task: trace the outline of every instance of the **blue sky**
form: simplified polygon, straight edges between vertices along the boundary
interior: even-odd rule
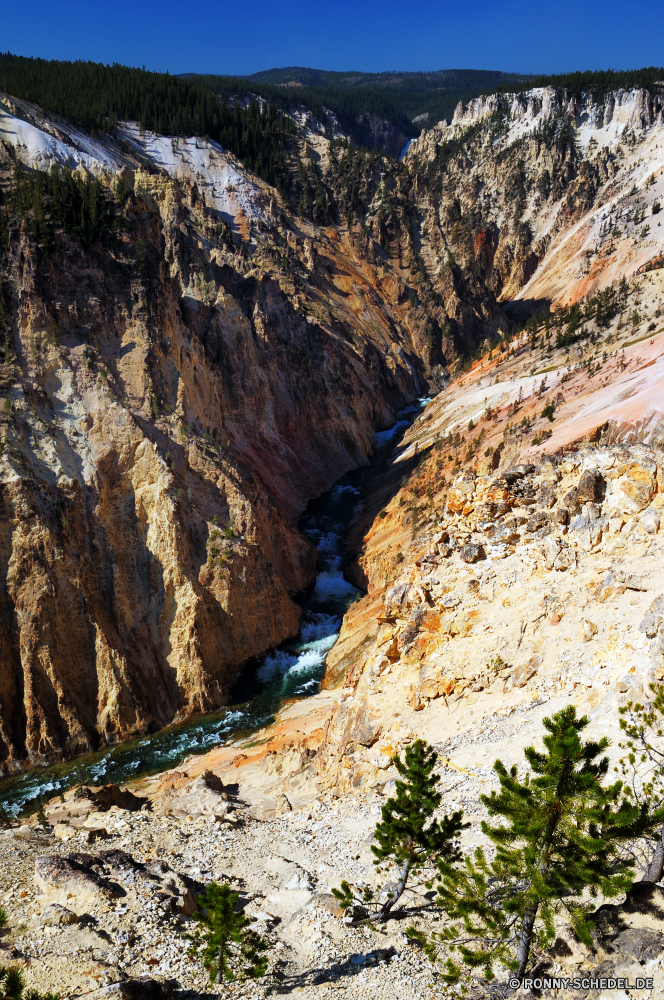
[[[110,2],[71,0],[33,0],[28,4],[5,1],[1,22],[0,48],[19,54],[62,59],[79,58],[141,66],[159,71],[245,74],[268,68],[296,65],[339,70],[425,70],[451,68],[478,68],[550,73],[589,68],[629,68],[664,64],[663,8],[661,2],[620,3],[616,0],[538,3],[515,0],[499,3],[482,0],[327,0],[285,1],[200,0],[191,4],[167,0],[114,0]]]

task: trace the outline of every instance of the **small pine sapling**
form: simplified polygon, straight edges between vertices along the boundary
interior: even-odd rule
[[[19,968],[15,967],[0,967],[0,996],[1,1000],[22,1000],[24,993],[24,982],[22,974]]]
[[[0,966],[0,1000],[60,1000],[59,994],[49,993],[43,994],[32,989],[26,991],[23,976],[21,970],[17,967],[8,967]]]
[[[377,871],[397,865],[397,879],[388,881],[377,894],[367,888],[360,892],[353,890],[346,881],[332,891],[345,911],[345,918],[348,923],[385,921],[406,889],[410,878],[422,874],[426,868],[434,873],[439,862],[452,863],[460,858],[459,839],[461,831],[469,825],[462,822],[463,813],[459,811],[439,819],[433,817],[443,798],[436,788],[440,775],[433,773],[437,762],[437,753],[424,741],[418,740],[405,750],[403,762],[397,755],[393,761],[402,779],[395,782],[395,795],[387,800],[382,808],[382,818],[376,827],[374,837],[377,844],[372,845]]]
[[[250,921],[242,911],[236,912],[235,908],[240,895],[232,891],[229,886],[211,883],[199,898],[199,909],[193,914],[199,926],[192,936],[193,944],[189,953],[201,957],[204,967],[208,970],[211,983],[261,977],[266,973],[268,943],[249,927]]]
[[[499,759],[494,765],[501,791],[480,796],[490,815],[504,818],[505,825],[482,824],[482,830],[495,846],[495,857],[489,861],[481,847],[459,867],[445,862],[439,865],[441,882],[438,888],[440,903],[457,926],[448,925],[439,937],[453,950],[457,949],[468,968],[482,968],[487,979],[493,979],[495,962],[501,962],[522,981],[529,964],[532,948],[545,949],[554,940],[554,913],[565,910],[579,939],[590,944],[590,926],[586,916],[590,903],[581,899],[586,889],[612,899],[629,888],[633,879],[632,862],[621,853],[621,845],[662,823],[662,811],[650,812],[647,800],[638,805],[624,797],[622,781],[605,787],[609,758],[599,756],[611,745],[607,738],[583,743],[579,735],[589,723],[588,717],[577,718],[575,706],[569,706],[543,722],[548,734],[544,736],[545,753],[530,747],[524,751],[530,770],[520,781],[516,764],[509,771]],[[461,969],[448,957],[446,981],[453,983],[460,979]]]
[[[629,702],[618,710],[621,715],[620,726],[627,736],[627,742],[619,746],[629,752],[619,762],[620,770],[626,781],[626,791],[633,796],[637,806],[648,800],[660,807],[664,804],[664,685],[650,684],[653,699],[644,705]],[[627,849],[634,860],[642,869],[643,881],[660,882],[664,873],[664,823],[655,836],[647,836],[636,840],[629,844]]]

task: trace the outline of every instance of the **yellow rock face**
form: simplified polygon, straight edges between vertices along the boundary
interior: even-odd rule
[[[270,208],[271,228],[258,239],[250,216],[232,248],[218,239],[217,226],[190,183],[136,169],[117,240],[73,251],[59,235],[51,258],[41,256],[28,232],[13,232],[11,252],[20,263],[4,293],[16,316],[12,347],[1,367],[2,424],[0,557],[4,584],[0,622],[0,769],[74,755],[224,705],[243,664],[297,632],[300,610],[291,597],[313,581],[316,554],[296,526],[306,502],[371,453],[375,428],[392,424],[394,410],[421,391],[414,374],[420,364],[407,301],[388,315],[389,287],[377,294],[375,270],[353,259],[340,233],[329,235],[306,224],[306,237],[295,237],[282,210]],[[256,199],[266,199],[266,190],[254,184]]]

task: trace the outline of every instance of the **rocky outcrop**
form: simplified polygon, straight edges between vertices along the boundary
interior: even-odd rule
[[[153,808],[156,813],[174,816],[181,819],[188,817],[192,818],[204,816],[218,820],[237,821],[233,791],[237,789],[224,786],[220,779],[210,771],[206,771],[202,775],[188,780],[186,773],[180,778],[175,775],[169,785],[153,802]]]
[[[166,983],[161,982],[146,974],[135,979],[114,983],[88,994],[90,1000],[127,1000],[169,1000],[177,995]]]
[[[91,855],[77,853],[64,857],[54,854],[40,856],[35,863],[35,882],[45,905],[58,904],[79,915],[93,907],[108,904],[124,894],[120,886],[111,880],[99,874],[94,869],[98,864],[98,860]]]
[[[92,808],[100,812],[105,812],[114,807],[132,812],[142,809],[148,801],[145,797],[137,796],[127,789],[122,789],[113,783],[93,789],[82,787],[76,791],[76,804],[84,803],[86,808]]]
[[[538,465],[521,463],[493,476],[462,471],[449,486],[442,485],[434,459],[424,461],[408,488],[431,497],[418,521],[399,493],[378,521],[360,558],[371,593],[349,611],[344,621],[340,641],[328,656],[326,685],[341,686],[341,696],[315,764],[324,785],[339,794],[351,788],[381,787],[389,777],[380,765],[381,754],[389,770],[390,748],[400,745],[401,718],[439,704],[435,717],[450,713],[452,704],[471,704],[487,699],[486,708],[513,705],[527,697],[552,698],[556,689],[578,689],[578,700],[617,723],[619,706],[627,700],[644,700],[652,682],[664,679],[660,635],[663,578],[658,570],[664,456],[644,446],[592,448],[558,459],[548,456]],[[616,634],[613,615],[622,597],[643,606],[643,612]],[[376,589],[382,597],[371,619],[364,617],[363,604],[376,605]],[[390,542],[380,545],[383,531]]]
[[[196,884],[193,880],[174,871],[165,861],[157,860],[144,864],[136,861],[127,853],[116,848],[93,855],[77,852],[64,855],[50,854],[37,857],[35,864],[35,881],[41,903],[51,912],[54,904],[80,915],[128,895],[121,882],[133,886],[137,879],[152,891],[172,911],[190,916],[197,907]]]
[[[636,882],[628,892],[624,901],[619,904],[605,904],[588,915],[594,924],[592,947],[587,947],[580,942],[570,927],[561,928],[553,944],[532,972],[532,978],[541,980],[540,995],[548,998],[581,996],[591,998],[602,996],[603,990],[640,983],[642,989],[656,988],[656,980],[661,968],[660,962],[664,941],[664,895],[660,886],[649,882]],[[581,981],[576,988],[572,981],[576,979]]]

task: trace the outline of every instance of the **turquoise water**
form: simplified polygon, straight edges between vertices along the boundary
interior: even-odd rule
[[[399,413],[395,426],[376,435],[376,447],[369,465],[351,471],[324,494],[310,502],[300,522],[300,529],[319,550],[315,585],[298,599],[303,611],[298,638],[283,643],[245,671],[234,693],[235,705],[217,712],[191,718],[185,723],[71,761],[26,772],[0,782],[0,807],[11,815],[35,810],[39,803],[76,784],[120,783],[175,767],[186,757],[246,736],[270,723],[284,699],[316,694],[325,671],[325,657],[337,639],[343,614],[361,593],[343,577],[349,558],[343,540],[356,509],[369,489],[372,480],[391,463],[403,432],[428,400],[423,399]]]

